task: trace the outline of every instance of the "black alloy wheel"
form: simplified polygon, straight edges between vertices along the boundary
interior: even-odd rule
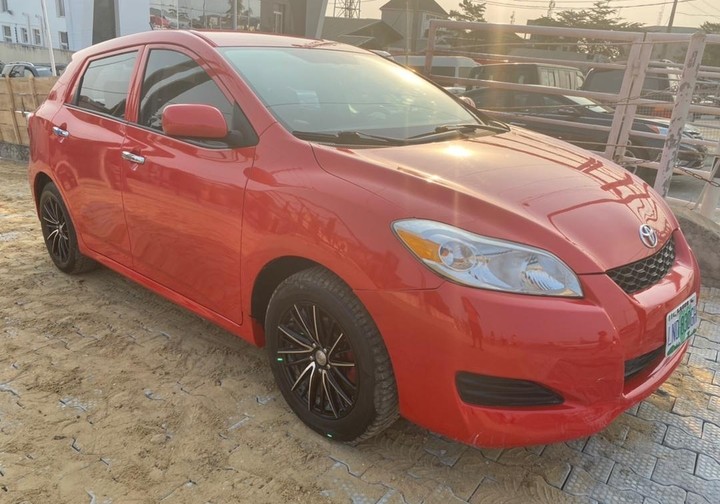
[[[289,406],[306,425],[325,436],[341,441],[356,442],[372,437],[393,423],[398,416],[397,391],[389,357],[383,341],[371,317],[352,291],[341,279],[322,267],[315,267],[292,275],[278,286],[270,301],[265,321],[267,350],[271,368],[279,388]]]
[[[38,206],[42,232],[47,250],[50,257],[57,268],[66,273],[75,274],[94,269],[98,265],[93,260],[81,254],[78,247],[76,232],[68,211],[57,188],[54,183],[50,182],[43,188]]]

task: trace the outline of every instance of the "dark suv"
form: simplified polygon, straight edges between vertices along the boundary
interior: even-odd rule
[[[608,93],[616,95],[620,92],[625,73],[624,69],[593,68],[588,71],[581,89],[589,91]],[[645,77],[641,93],[642,98],[668,102],[673,102],[677,88],[678,78],[676,74],[660,74],[648,73]],[[671,110],[650,105],[638,106],[638,114],[666,117],[670,117]],[[662,68],[669,71],[669,67],[651,63],[649,68]]]

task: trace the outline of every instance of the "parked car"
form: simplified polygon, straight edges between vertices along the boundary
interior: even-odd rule
[[[495,64],[487,64],[470,69],[469,78],[512,83],[540,85],[574,90],[580,88],[584,81],[584,76],[582,71],[576,67],[550,64],[526,63],[499,63]],[[467,86],[466,90],[472,89],[477,86]]]
[[[432,79],[436,76],[440,76],[458,78],[467,78],[473,69],[479,67],[479,64],[470,58],[462,56],[434,56],[432,60],[431,73],[428,77]],[[395,61],[403,65],[408,67],[421,74],[425,74],[425,56],[413,55],[407,56],[399,55],[394,57]],[[448,82],[443,82],[444,85],[448,85]]]
[[[28,76],[41,77],[52,76],[52,71],[50,65],[39,65],[29,62],[11,62],[4,65],[2,72],[2,77],[30,77]]]
[[[643,82],[641,97],[654,100],[669,102],[673,102],[679,80],[678,75],[674,73],[647,73]],[[584,83],[580,89],[590,91],[608,93],[617,95],[620,91],[625,74],[625,69],[591,68],[586,75]],[[642,105],[637,108],[639,114],[662,117],[670,117],[671,113],[670,109],[652,105]],[[672,70],[672,68],[661,62],[651,62],[649,68]]]
[[[614,115],[614,110],[588,98],[574,96],[485,88],[468,91],[463,95],[472,99],[477,107],[489,111],[517,114],[518,118],[509,120],[512,124],[530,129],[594,151],[603,151],[607,144],[609,133],[571,125],[547,124],[543,119],[561,120],[578,124],[593,125],[611,127]],[[650,161],[658,160],[662,152],[665,140],[642,137],[631,133],[630,142],[626,151],[627,156]],[[707,147],[681,142],[677,166],[692,168],[703,168],[707,155]],[[658,118],[648,118],[636,117],[633,123],[633,131],[667,135],[669,120]],[[688,124],[682,132],[687,139],[702,139],[700,131]]]
[[[698,323],[696,310],[700,281],[697,263],[668,205],[649,186],[608,160],[562,141],[495,122],[418,75],[361,49],[337,43],[258,33],[155,31],[117,38],[78,52],[44,103],[29,120],[30,150],[29,179],[50,260],[64,273],[81,273],[100,263],[267,350],[269,366],[288,405],[312,430],[335,440],[356,441],[376,435],[401,415],[431,430],[471,445],[500,446],[536,444],[586,436],[606,427],[616,416],[656,390],[679,364]]]

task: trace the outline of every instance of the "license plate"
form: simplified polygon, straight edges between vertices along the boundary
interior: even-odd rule
[[[665,351],[667,357],[675,352],[679,347],[693,335],[699,325],[699,321],[697,313],[697,296],[694,294],[687,299],[669,313],[666,317],[666,346]]]

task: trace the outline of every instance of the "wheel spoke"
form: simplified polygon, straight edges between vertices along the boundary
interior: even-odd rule
[[[354,390],[355,389],[355,385],[342,373],[336,368],[331,368],[331,369],[335,374],[346,386],[347,387]]]
[[[317,385],[315,377],[316,366],[313,365],[311,371],[308,383],[307,396],[307,402],[308,410],[312,411],[314,403],[316,399],[317,391]]]
[[[326,398],[335,418],[338,418],[338,414],[336,409],[332,398],[327,386],[328,377],[327,372],[323,372],[321,376],[322,376],[322,387]]]
[[[328,374],[328,382],[342,400],[344,400],[349,406],[352,405],[352,401],[342,389],[339,384],[337,384],[333,378]]]
[[[313,361],[308,364],[308,365],[301,373],[295,381],[291,388],[291,391],[295,390],[295,389],[302,379],[307,373],[308,371],[313,370],[314,370],[315,366],[315,362]]]
[[[330,359],[335,349],[342,338],[343,338],[344,334],[344,333],[341,332],[337,339],[334,343],[330,349],[328,353],[328,358]]]
[[[314,342],[314,343],[319,344],[319,343],[313,336],[313,334],[309,329],[297,305],[294,305],[294,309],[301,324],[305,330],[308,336],[309,337],[314,340]]]
[[[335,361],[329,361],[329,364],[334,367],[355,367],[355,364],[351,362]]]
[[[320,346],[322,346],[322,344],[318,330],[317,317],[316,309],[316,305],[312,305],[312,311],[313,321],[315,333],[315,339]]]
[[[289,361],[283,360],[283,365],[287,367],[299,366],[312,361],[312,357],[307,357],[302,359],[294,360]]]
[[[313,350],[312,346],[300,341],[299,335],[294,334],[283,326],[279,326],[278,329],[285,335],[297,344],[307,351],[311,351]]]
[[[60,223],[57,220],[52,218],[47,211],[47,209],[45,209],[43,217],[43,220],[50,224],[54,226],[56,226]]]

